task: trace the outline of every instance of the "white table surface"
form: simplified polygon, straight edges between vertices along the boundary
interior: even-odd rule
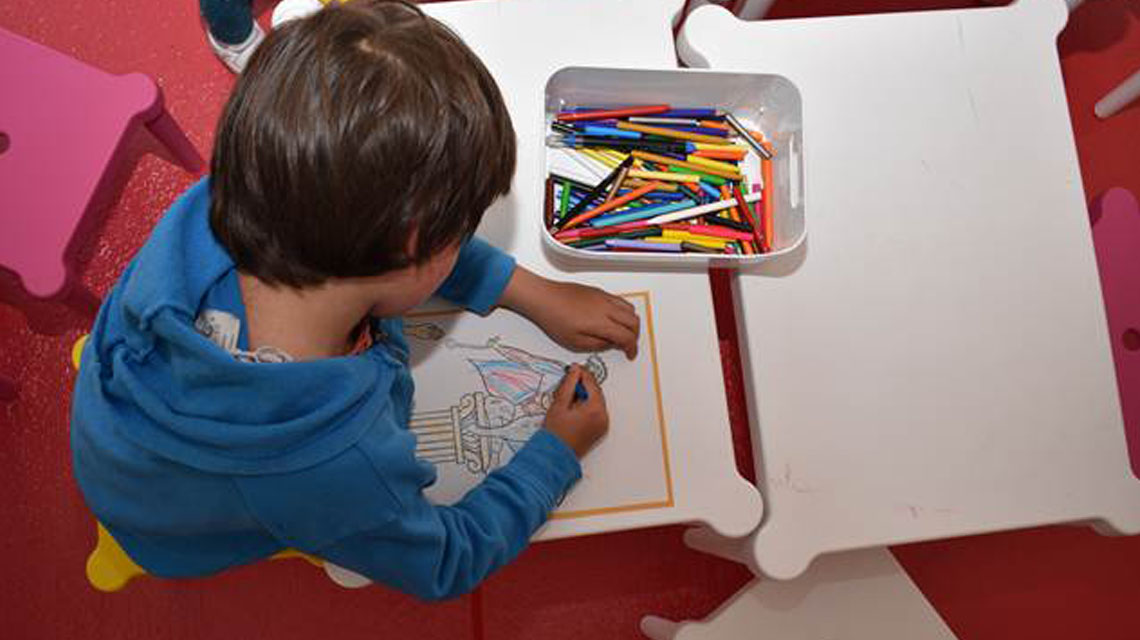
[[[732,544],[694,529],[689,544],[750,562],[755,570],[783,579],[802,573],[816,555],[834,551],[1065,522],[1089,521],[1105,532],[1140,532],[1140,486],[1129,467],[1094,253],[1055,41],[1068,16],[1062,0],[1024,0],[1011,7],[799,20],[742,22],[720,7],[700,7],[689,17],[678,45],[682,59],[694,66],[783,74],[799,86],[803,99],[807,242],[794,258],[739,277],[737,295],[753,430],[767,514],[757,534]]]
[[[482,59],[496,79],[508,105],[518,137],[518,167],[511,195],[488,212],[479,234],[516,256],[520,264],[546,276],[601,286],[613,292],[650,291],[652,300],[659,371],[670,456],[674,504],[670,507],[550,521],[537,537],[551,538],[684,522],[702,522],[727,535],[742,536],[756,528],[763,508],[758,491],[736,472],[708,275],[699,271],[669,273],[572,271],[565,265],[555,264],[541,246],[540,231],[543,194],[544,88],[548,77],[563,66],[608,66],[642,68],[676,68],[671,24],[683,1],[637,0],[476,0],[422,5],[422,9],[451,26]],[[631,472],[636,472],[638,460],[629,460]]]

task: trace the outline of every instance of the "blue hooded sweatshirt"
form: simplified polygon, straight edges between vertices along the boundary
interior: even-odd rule
[[[581,472],[575,455],[559,438],[541,429],[512,459],[451,507],[429,504],[421,491],[436,480],[435,467],[414,457],[415,437],[407,428],[413,391],[401,319],[373,319],[374,346],[360,355],[301,362],[267,363],[242,362],[194,328],[196,319],[206,309],[226,312],[242,324],[236,347],[248,350],[244,312],[234,262],[209,230],[209,180],[204,179],[189,189],[168,211],[103,304],[83,354],[73,399],[71,436],[74,472],[89,507],[133,560],[153,575],[172,577],[201,576],[264,558],[291,546],[419,597],[436,600],[465,592],[518,554]],[[455,268],[437,294],[476,312],[486,313],[499,297],[514,268],[513,259],[475,237],[462,248]]]

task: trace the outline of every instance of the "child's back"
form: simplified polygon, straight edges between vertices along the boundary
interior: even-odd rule
[[[518,553],[581,472],[576,458],[606,430],[601,392],[587,374],[575,371],[556,392],[546,426],[513,459],[451,508],[429,505],[421,490],[436,479],[432,465],[416,460],[408,421],[413,388],[399,313],[433,292],[483,314],[499,303],[525,312],[557,339],[576,347],[636,344],[636,325],[607,294],[582,288],[557,290],[591,308],[605,307],[624,331],[600,323],[590,343],[539,304],[557,286],[515,267],[513,259],[471,235],[488,205],[508,190],[514,166],[514,134],[497,88],[485,69],[452,33],[408,5],[358,1],[288,25],[267,39],[236,88],[220,125],[210,179],[196,184],[173,205],[105,301],[84,353],[73,404],[72,439],[74,471],[89,506],[129,555],[149,572],[164,576],[197,576],[266,557],[286,547],[298,548],[411,593],[434,599],[465,591]],[[592,394],[587,402],[574,402],[572,388],[581,379]]]

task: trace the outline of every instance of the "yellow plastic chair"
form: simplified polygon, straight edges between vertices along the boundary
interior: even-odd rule
[[[118,591],[134,578],[148,574],[143,568],[134,562],[102,524],[96,521],[97,538],[95,547],[88,557],[86,565],[86,575],[89,582],[94,588],[104,592],[113,592]],[[351,571],[326,562],[314,556],[292,549],[286,549],[272,556],[269,560],[302,559],[325,571],[329,578],[339,585],[346,588],[358,588],[371,583],[368,579]],[[71,355],[73,367],[78,371],[84,347],[89,335],[83,335],[74,344]]]

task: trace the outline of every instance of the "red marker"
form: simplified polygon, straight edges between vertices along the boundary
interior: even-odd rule
[[[768,249],[760,232],[760,226],[754,218],[749,220],[753,228],[754,240],[756,248],[766,252]],[[739,185],[734,185],[734,192],[735,196],[741,203],[745,202],[744,197]],[[750,218],[753,218],[753,212],[746,203],[742,207],[743,213]]]
[[[651,115],[670,111],[670,105],[652,105],[617,109],[559,113],[557,119],[562,122],[569,122],[585,120],[592,120],[611,119],[632,116]]]

